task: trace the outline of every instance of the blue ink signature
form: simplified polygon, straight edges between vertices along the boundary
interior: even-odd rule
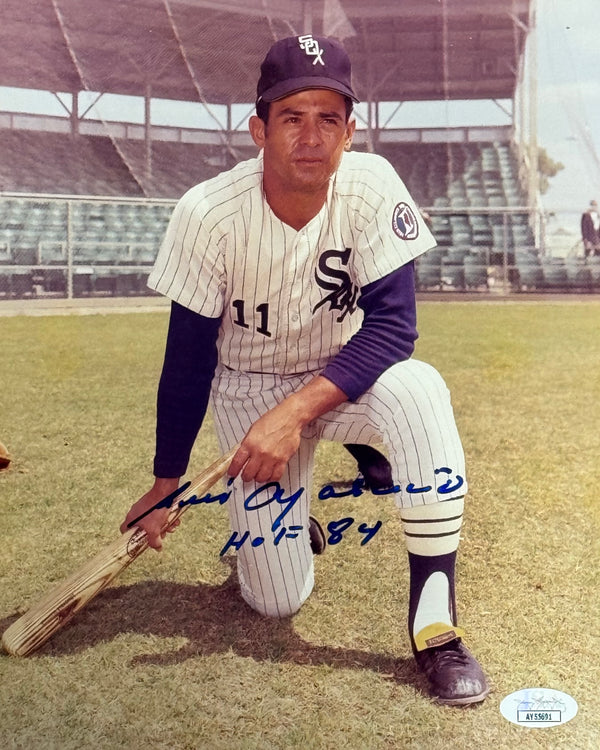
[[[265,507],[274,501],[280,505],[285,506],[281,513],[277,516],[272,526],[273,532],[277,529],[285,516],[293,507],[304,492],[303,486],[289,497],[285,497],[284,490],[278,482],[270,482],[258,488],[245,499],[243,507],[247,510],[256,510]],[[128,524],[126,528],[130,528],[155,510],[163,508],[170,509],[175,499],[185,492],[192,482],[187,482],[178,488]],[[182,508],[188,505],[208,504],[218,502],[222,505],[230,498],[231,490],[214,496],[209,493],[199,498],[195,494],[178,502],[178,507]],[[273,488],[273,495],[262,502],[252,504],[261,494],[267,492]],[[227,483],[229,487],[235,478],[230,478]]]
[[[354,524],[355,520],[349,516],[336,521],[330,521],[327,525],[329,536],[326,541],[330,545],[336,545],[344,539],[343,534]],[[233,532],[231,536],[218,555],[223,556],[232,546],[237,552],[250,537],[250,532],[246,531],[241,537],[238,532]],[[273,538],[273,544],[277,547],[283,538],[296,539],[303,526],[293,525],[287,529],[283,526]],[[357,529],[358,533],[363,534],[364,538],[360,541],[362,547],[372,539],[382,526],[382,521],[378,520],[371,528],[364,523],[360,524]],[[255,548],[260,546],[266,542],[264,536],[257,536],[250,541],[251,546]]]
[[[254,510],[267,506],[273,501],[286,506],[280,515],[275,519],[273,531],[278,527],[285,516],[305,491],[301,488],[287,498],[283,495],[285,491],[278,482],[270,482],[256,489],[244,502],[245,510]],[[365,481],[360,475],[353,482],[349,490],[337,492],[331,484],[323,486],[318,495],[318,500],[325,500],[333,498],[359,497],[365,493]],[[155,510],[163,508],[170,509],[175,500],[188,489],[192,482],[188,481],[129,523],[126,528],[130,528]],[[447,475],[449,478],[435,490],[440,495],[447,495],[461,488],[464,483],[463,477],[457,474],[452,478],[453,472],[449,467],[442,467],[433,471],[437,475]],[[231,491],[227,491],[214,495],[208,493],[200,497],[193,495],[178,502],[178,507],[182,508],[187,505],[194,505],[218,503],[222,505],[228,501],[231,495]],[[411,482],[406,485],[405,490],[408,494],[426,493],[433,490],[431,485],[419,487]],[[381,496],[400,493],[402,489],[400,485],[394,484],[391,488],[376,490],[368,490],[374,495]],[[272,497],[256,505],[250,505],[259,495],[270,489],[274,490]],[[227,482],[228,488],[233,483],[234,479],[232,476]]]
[[[344,532],[350,528],[354,522],[354,518],[347,517],[336,521],[332,521],[327,524],[327,529],[330,534],[326,542],[330,545],[335,545],[342,541]],[[368,527],[366,523],[359,524],[357,529],[358,533],[363,534],[364,538],[361,541],[361,546],[365,545],[372,539],[382,526],[382,521],[378,520],[372,527]]]
[[[171,508],[175,499],[186,491],[190,486],[192,482],[188,481],[147,510],[135,519],[127,524],[127,529],[135,525],[141,520],[154,511],[162,508],[169,509]],[[192,495],[188,498],[180,500],[177,505],[181,508],[187,505],[209,504],[217,502],[222,505],[230,498],[231,491],[225,492],[213,496],[210,492],[199,498],[196,494]],[[231,486],[234,480],[233,476],[227,481],[227,486]]]
[[[323,500],[334,498],[354,497],[357,498],[364,494],[365,488],[365,481],[363,477],[359,475],[353,482],[349,490],[336,492],[332,485],[325,485],[318,494],[318,499]],[[455,479],[449,479],[445,482],[436,488],[436,492],[442,495],[451,493],[459,489],[464,485],[464,478],[456,473]],[[418,486],[411,482],[406,485],[405,490],[408,494],[426,493],[433,490],[432,485]],[[369,491],[376,496],[380,496],[400,493],[402,490],[401,485],[395,484],[392,487],[383,489],[370,489]],[[449,476],[454,473],[449,467],[442,467],[434,470],[435,475],[445,474]]]
[[[238,551],[250,536],[250,532],[246,531],[237,542],[238,532],[234,531],[228,541],[218,555],[223,556],[230,547],[234,547]],[[289,527],[289,531],[284,527],[281,528],[273,540],[273,544],[277,546],[283,538],[287,538],[294,539],[298,537],[298,533],[304,528],[299,525],[294,525]],[[261,536],[256,536],[251,542],[252,547],[257,547],[261,545],[265,542],[265,538]]]
[[[272,525],[272,531],[276,531],[285,516],[294,506],[304,492],[304,488],[302,487],[287,498],[284,495],[284,491],[278,482],[270,482],[257,489],[247,497],[244,503],[244,508],[249,511],[256,510],[265,507],[274,501],[285,506],[284,510],[276,517]],[[251,504],[254,500],[266,490],[273,488],[273,496],[258,504]]]

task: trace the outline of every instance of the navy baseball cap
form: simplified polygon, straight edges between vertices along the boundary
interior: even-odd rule
[[[347,53],[339,42],[331,38],[307,34],[285,38],[276,42],[268,52],[261,66],[261,74],[257,87],[257,101],[271,102],[305,89],[322,88],[337,92],[358,102],[351,83],[351,64]]]

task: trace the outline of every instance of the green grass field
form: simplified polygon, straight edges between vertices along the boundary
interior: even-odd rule
[[[240,601],[231,564],[217,554],[229,536],[225,508],[205,505],[191,509],[160,555],[149,550],[35,655],[25,659],[0,655],[0,747],[32,750],[143,749],[331,749],[554,748],[594,750],[600,745],[600,602],[600,502],[597,488],[600,451],[600,303],[593,300],[561,304],[421,303],[417,355],[437,366],[449,384],[468,459],[470,487],[459,565],[458,595],[461,624],[494,686],[486,703],[462,710],[432,704],[413,668],[405,627],[408,600],[406,554],[391,497],[314,501],[313,511],[323,522],[349,515],[368,523],[383,520],[381,531],[364,547],[352,533],[316,561],[316,589],[299,614],[290,621],[263,620]],[[0,436],[15,460],[0,476],[0,626],[2,630],[42,594],[114,538],[127,508],[149,485],[153,446],[155,390],[161,364],[167,320],[166,313],[0,318]],[[563,726],[537,730],[515,726],[501,716],[498,705],[506,695],[524,687],[545,687],[569,693],[579,703],[579,715]],[[355,478],[355,465],[341,447],[322,443],[318,454],[316,486]],[[195,447],[190,474],[219,455],[210,422],[206,423]]]

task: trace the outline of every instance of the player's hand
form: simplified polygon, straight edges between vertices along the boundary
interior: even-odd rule
[[[303,424],[295,414],[293,404],[286,400],[259,418],[250,429],[243,440],[229,467],[229,476],[237,476],[240,472],[244,481],[256,481],[262,483],[277,481],[281,478],[289,460],[299,448]]]
[[[347,396],[336,384],[319,374],[299,390],[289,396],[257,420],[248,431],[232,461],[229,470],[230,476],[237,476],[240,472],[244,482],[253,480],[263,483],[280,480],[289,460],[297,451],[300,444],[302,431],[311,421],[347,400]]]
[[[146,515],[144,514],[177,489],[180,479],[161,479],[157,478],[152,488],[133,504],[120,527],[121,533],[125,533],[136,519],[145,516],[136,522],[135,526],[140,528],[146,532],[147,540],[150,547],[158,551],[162,550],[162,541],[168,532],[173,531],[180,523],[179,519],[175,520],[172,524],[167,527],[167,521],[170,509],[164,507],[156,509]]]

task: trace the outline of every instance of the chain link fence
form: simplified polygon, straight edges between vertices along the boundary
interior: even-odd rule
[[[126,198],[64,197],[16,194],[0,196],[0,299],[35,298],[119,297],[151,294],[146,282],[175,204],[175,200]],[[497,294],[517,294],[523,292],[553,292],[600,293],[600,255],[585,255],[575,232],[579,217],[574,214],[563,218],[566,227],[550,224],[551,234],[542,231],[544,247],[536,246],[530,211],[525,207],[488,207],[452,209],[433,206],[422,209],[439,245],[417,261],[417,284],[420,291],[445,291]]]

